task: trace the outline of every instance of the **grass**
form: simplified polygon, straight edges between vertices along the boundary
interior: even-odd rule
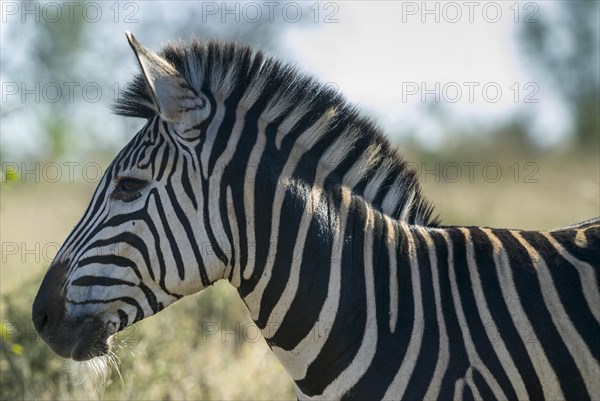
[[[117,347],[121,377],[113,370],[105,392],[98,395],[91,385],[77,384],[66,362],[53,355],[34,332],[30,316],[30,308],[41,279],[54,253],[82,214],[96,184],[59,182],[55,184],[29,182],[3,184],[0,202],[2,256],[0,272],[0,370],[2,381],[0,396],[1,400],[34,399],[46,400],[63,399],[158,400],[167,399],[295,399],[291,381],[271,353],[263,339],[255,336],[248,313],[233,288],[223,281],[200,294],[186,298],[153,317],[142,321],[118,336]],[[552,228],[600,215],[600,168],[597,155],[548,154],[533,156],[490,157],[484,154],[442,158],[420,154],[409,154],[407,160],[425,160],[425,170],[436,170],[435,162],[440,162],[438,172],[421,176],[425,196],[432,201],[445,224],[504,226],[524,228]],[[503,176],[494,182],[478,168],[470,180],[465,166],[462,178],[456,181],[449,163],[481,162],[481,166],[492,161],[501,167]],[[523,166],[530,161],[536,164],[535,182],[525,182],[523,174],[532,172]],[[251,340],[235,337],[236,324]],[[514,166],[515,161],[519,166],[520,176],[515,183]]]

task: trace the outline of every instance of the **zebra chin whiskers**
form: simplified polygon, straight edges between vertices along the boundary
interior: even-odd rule
[[[121,370],[121,360],[115,350],[130,348],[125,339],[117,336],[111,336],[109,339],[110,349],[108,353],[104,355],[95,357],[86,361],[78,361],[70,360],[66,361],[66,367],[69,373],[70,378],[73,384],[85,388],[87,394],[95,395],[95,399],[102,399],[105,392],[110,385],[114,382],[113,378],[118,378],[120,383],[124,388],[125,384]]]
[[[96,357],[90,360],[80,362],[69,360],[66,366],[71,380],[75,386],[82,387],[85,389],[86,394],[89,394],[94,399],[101,399],[107,388],[110,383],[110,368],[107,356],[103,356],[99,357]]]
[[[86,361],[75,361],[71,360],[67,361],[67,366],[71,380],[74,385],[85,388],[87,394],[94,394],[96,399],[101,399],[111,382],[111,369],[117,366],[117,362],[114,361],[112,355],[107,355],[96,357]]]

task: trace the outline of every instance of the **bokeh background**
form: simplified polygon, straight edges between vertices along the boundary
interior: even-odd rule
[[[119,335],[116,341],[120,373],[113,369],[105,387],[75,380],[68,363],[54,356],[36,336],[30,320],[30,305],[43,275],[62,241],[82,214],[104,168],[144,121],[113,116],[109,108],[138,67],[123,34],[128,29],[146,46],[155,49],[169,41],[192,36],[234,40],[257,47],[297,65],[302,70],[339,89],[384,128],[400,153],[416,167],[425,192],[445,224],[480,225],[548,229],[600,215],[600,10],[598,1],[468,2],[366,2],[201,2],[197,1],[61,2],[1,1],[0,90],[0,192],[0,347],[1,399],[294,399],[292,384],[257,332],[236,292],[226,283],[219,283],[199,295],[192,296]]]

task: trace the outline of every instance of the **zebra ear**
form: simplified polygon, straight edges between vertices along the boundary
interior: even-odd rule
[[[202,109],[206,102],[189,85],[180,73],[166,60],[155,53],[139,44],[135,38],[130,32],[126,32],[126,36],[130,45],[133,50],[141,68],[144,77],[149,87],[156,107],[159,114],[167,121],[174,121],[181,120],[186,111]]]

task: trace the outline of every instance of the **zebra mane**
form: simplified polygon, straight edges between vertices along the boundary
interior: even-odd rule
[[[171,63],[195,90],[212,93],[219,102],[236,95],[241,101],[260,100],[266,105],[264,114],[274,120],[281,120],[281,126],[294,133],[292,140],[305,140],[307,145],[318,147],[330,146],[326,155],[340,162],[334,173],[350,175],[353,191],[367,200],[373,207],[394,218],[413,224],[435,226],[439,223],[437,218],[431,218],[433,207],[422,198],[420,186],[415,172],[395,151],[381,129],[342,96],[340,92],[298,71],[295,67],[240,44],[193,40],[169,44],[158,53]],[[137,74],[118,99],[113,109],[118,115],[151,119],[157,114],[150,91],[142,74]],[[313,131],[309,136],[303,130],[292,129],[303,124]],[[278,134],[276,146],[289,139]]]

